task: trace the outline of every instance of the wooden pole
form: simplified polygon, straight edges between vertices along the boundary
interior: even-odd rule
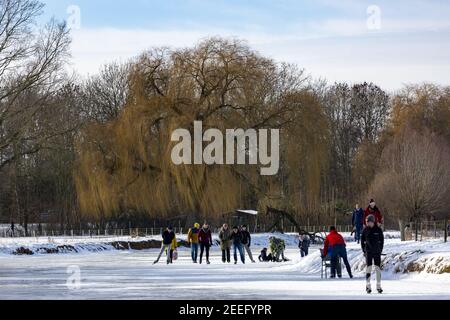
[[[448,227],[450,220],[446,219],[444,222],[444,242],[447,243],[448,239]]]

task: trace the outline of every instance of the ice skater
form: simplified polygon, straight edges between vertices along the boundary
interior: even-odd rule
[[[363,229],[364,223],[364,209],[360,208],[359,204],[356,204],[355,209],[353,212],[352,217],[352,223],[355,240],[358,244],[360,243],[361,235]]]
[[[205,222],[202,228],[199,232],[200,253],[200,259],[199,263],[202,264],[203,260],[203,256],[205,252],[206,260],[206,264],[210,264],[209,258],[210,248],[212,245],[212,236],[210,228],[208,224],[206,223]]]
[[[161,250],[159,254],[157,259],[154,262],[154,264],[158,264],[161,257],[165,250],[166,250],[167,256],[167,264],[169,264],[172,262],[172,258],[171,251],[173,254],[172,248],[174,239],[176,238],[172,227],[170,225],[162,234],[162,243]]]
[[[220,244],[222,252],[222,262],[225,263],[230,263],[231,261],[231,233],[228,224],[224,224],[221,229],[219,233]]]
[[[245,256],[243,243],[243,237],[241,232],[237,226],[234,226],[231,235],[231,239],[233,244],[234,258],[234,263],[236,264],[238,263],[238,259],[237,252],[239,251],[240,258],[242,263],[245,264]]]
[[[252,263],[256,263],[256,262],[253,257],[250,247],[251,247],[251,235],[249,231],[247,230],[247,226],[245,225],[243,225],[241,230],[242,238],[242,244],[249,257],[252,262]]]
[[[377,285],[377,290],[379,294],[383,293],[381,285],[381,256],[383,251],[384,243],[384,237],[382,229],[377,225],[375,216],[369,215],[367,218],[366,223],[367,227],[363,231],[361,239],[361,244],[366,260],[367,267],[366,274],[366,290],[368,294],[372,293],[371,281],[371,277],[373,269],[375,269]]]
[[[193,263],[197,263],[198,256],[199,242],[200,223],[195,223],[193,228],[190,229],[188,233],[188,242],[191,246],[191,256]]]

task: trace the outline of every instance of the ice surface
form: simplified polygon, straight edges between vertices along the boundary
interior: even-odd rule
[[[429,241],[420,243],[410,242],[403,243],[396,239],[387,240],[385,253],[392,258],[383,272],[385,294],[368,296],[365,292],[364,270],[359,268],[363,260],[358,244],[349,243],[348,250],[350,259],[355,271],[355,279],[350,280],[345,273],[342,280],[320,280],[320,264],[319,247],[312,247],[310,257],[301,259],[295,245],[295,236],[284,235],[290,240],[286,256],[292,260],[281,264],[269,263],[245,264],[222,264],[218,247],[212,249],[211,265],[195,265],[191,263],[189,249],[180,249],[180,259],[170,266],[163,263],[152,265],[158,250],[134,251],[119,251],[113,250],[96,253],[86,252],[75,254],[16,256],[5,254],[0,254],[0,299],[193,299],[382,299],[450,299],[450,274],[431,274],[426,272],[406,274],[395,272],[395,264],[401,261],[401,253],[416,252],[417,257],[405,255],[403,261],[433,257],[448,259],[450,255],[450,246],[440,241]],[[67,284],[70,275],[68,267],[75,267],[80,269],[81,287],[77,290]],[[257,256],[264,245],[268,235],[255,236],[253,252]],[[36,245],[33,239],[12,239],[9,245],[16,245],[25,242],[32,246]],[[56,239],[52,241],[61,241],[92,244],[92,239]],[[0,240],[3,246],[7,245],[4,240]]]

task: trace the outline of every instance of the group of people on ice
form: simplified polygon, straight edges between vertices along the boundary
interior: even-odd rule
[[[269,245],[270,253],[268,253],[268,249],[267,248],[263,248],[259,257],[258,258],[260,262],[283,262],[290,261],[285,257],[284,252],[286,248],[285,241],[282,239],[271,236],[269,239]]]
[[[381,281],[381,259],[384,243],[384,236],[381,227],[383,220],[381,213],[373,198],[366,210],[361,209],[357,204],[352,216],[352,221],[356,242],[361,245],[367,263],[366,278],[367,283],[366,287],[367,293],[372,293],[371,280],[372,271],[375,270],[377,283],[377,291],[382,294]],[[234,264],[238,264],[238,258],[245,265],[247,254],[251,262],[255,263],[251,249],[251,235],[246,226],[229,228],[229,224],[224,224],[219,231],[219,238],[223,263],[231,263],[231,249],[233,249]],[[338,266],[341,258],[351,279],[353,277],[351,267],[348,260],[346,245],[344,238],[338,232],[334,225],[324,241],[323,260],[327,257],[331,260],[331,278],[342,277],[342,270]],[[210,249],[213,244],[212,231],[206,222],[202,227],[197,223],[189,230],[187,240],[191,247],[191,256],[193,263],[203,263],[203,257],[205,257],[206,264],[210,264]],[[269,240],[269,250],[265,247],[258,258],[260,262],[277,262],[288,261],[284,254],[286,247],[284,240],[271,236]],[[175,233],[172,227],[168,227],[162,234],[162,247],[155,264],[159,262],[162,256],[166,251],[167,264],[171,264],[177,257],[177,241]],[[307,235],[299,235],[299,246],[301,257],[305,257],[309,255],[310,240]]]
[[[247,229],[247,226],[243,225],[240,229],[238,226],[234,226],[230,231],[228,224],[224,224],[220,230],[219,235],[220,245],[222,253],[222,263],[231,263],[231,248],[233,248],[234,262],[236,265],[238,262],[238,253],[242,263],[245,264],[245,254],[246,252],[251,262],[253,263],[257,262],[253,259],[253,255],[250,248],[251,244],[251,237],[250,233]]]
[[[219,231],[219,239],[223,263],[231,263],[231,249],[233,252],[234,264],[237,264],[239,259],[244,265],[246,262],[246,253],[252,263],[256,263],[251,250],[251,235],[246,225],[240,227],[236,226],[230,228],[228,224],[224,224]],[[213,245],[212,233],[209,224],[205,223],[202,227],[196,222],[193,228],[189,229],[187,240],[191,249],[191,256],[193,263],[198,263],[202,265],[204,257],[206,264],[210,264],[210,249]],[[177,258],[177,239],[174,231],[172,227],[168,227],[162,234],[162,246],[158,256],[154,263],[157,264],[160,260],[165,252],[167,264],[172,264]],[[284,254],[286,247],[284,240],[271,236],[269,242],[270,254],[265,247],[258,258],[260,262],[277,262],[288,261]]]
[[[367,269],[366,270],[366,290],[368,294],[372,293],[371,280],[373,269],[376,274],[377,292],[382,293],[383,291],[381,285],[381,257],[384,245],[384,235],[381,227],[383,220],[380,210],[378,209],[374,200],[372,199],[367,209],[364,211],[357,204],[353,214],[352,220],[355,234],[355,240],[360,244],[366,260]],[[323,254],[322,258],[329,257],[331,261],[331,278],[336,278],[336,273],[338,273],[338,277],[342,278],[342,271],[338,267],[339,259],[342,259],[350,278],[353,278],[351,267],[348,260],[345,240],[337,231],[335,227],[331,227],[329,235],[325,239]]]
[[[198,256],[199,258],[199,263],[202,264],[203,260],[203,256],[205,256],[207,264],[210,264],[209,258],[210,254],[210,249],[213,244],[212,233],[209,224],[205,223],[201,228],[200,224],[196,223],[193,228],[190,229],[188,233],[188,238],[187,240],[191,247],[191,256],[194,263],[198,263]],[[200,250],[200,256],[199,253],[199,248]]]

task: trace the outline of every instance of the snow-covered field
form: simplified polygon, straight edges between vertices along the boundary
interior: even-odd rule
[[[312,247],[310,256],[300,260],[294,235],[284,235],[288,245],[287,256],[291,261],[279,264],[267,263],[224,265],[221,261],[219,247],[212,248],[212,265],[195,265],[191,263],[189,249],[180,249],[180,259],[170,266],[163,263],[152,265],[158,250],[128,251],[107,250],[95,253],[89,250],[68,254],[37,254],[30,256],[13,256],[8,250],[23,244],[34,248],[44,245],[68,244],[95,248],[100,243],[116,239],[19,239],[0,239],[0,299],[194,299],[379,299],[450,299],[450,272],[440,273],[450,265],[450,245],[437,240],[419,243],[411,242],[401,243],[397,238],[387,240],[384,259],[385,265],[383,273],[385,295],[365,295],[364,264],[358,244],[348,243],[349,257],[356,277],[350,281],[344,272],[344,280],[321,280],[320,275],[321,262],[318,247]],[[265,246],[269,235],[255,235],[253,251],[255,255]],[[416,272],[404,273],[413,267]],[[78,274],[81,281],[77,282]]]

